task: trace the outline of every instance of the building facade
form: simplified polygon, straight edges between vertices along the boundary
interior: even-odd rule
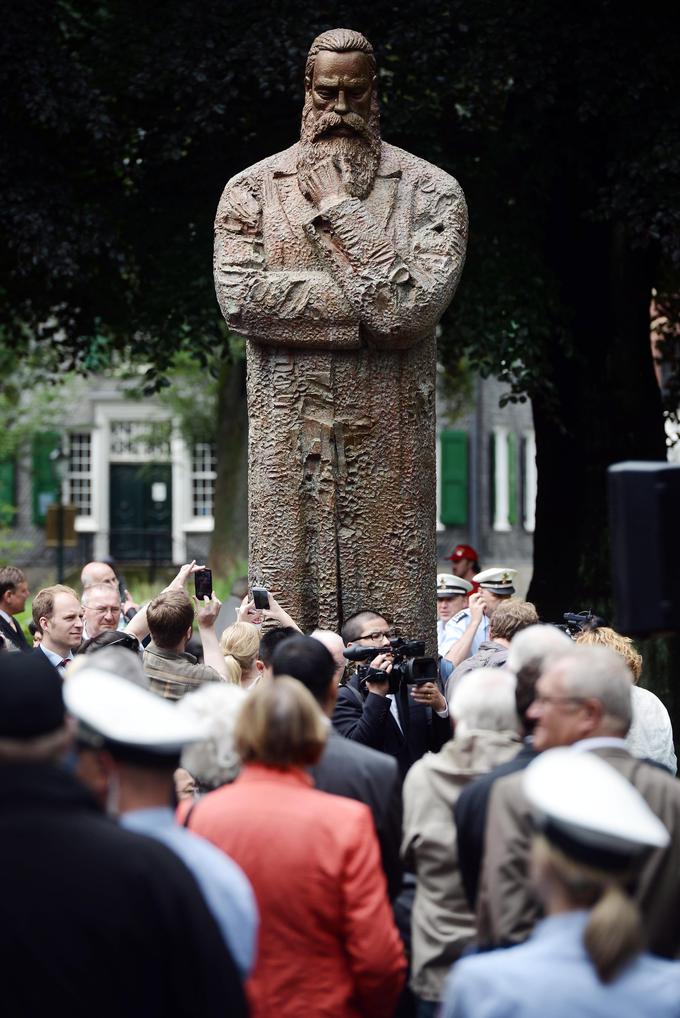
[[[13,549],[12,560],[25,566],[38,566],[50,555],[46,543],[46,526],[50,505],[75,506],[76,545],[65,550],[67,564],[110,556],[120,562],[175,564],[206,557],[214,524],[215,450],[211,441],[187,445],[170,410],[154,399],[131,400],[122,382],[97,379],[78,384],[78,397],[69,401],[69,415],[34,435],[29,445],[13,458],[0,465],[0,505],[4,512],[4,539]]]
[[[451,421],[443,399],[438,407],[438,491],[437,496],[438,559],[442,571],[447,567],[446,558],[458,543],[470,544],[479,552],[481,567],[508,566],[518,570],[518,592],[525,595],[531,577],[537,477],[535,459],[535,440],[530,402],[501,404],[501,399],[508,390],[507,385],[492,378],[474,381],[470,408]]]
[[[75,506],[76,545],[65,550],[66,566],[111,555],[118,562],[173,564],[206,558],[214,525],[213,510],[216,473],[215,447],[210,441],[187,444],[171,411],[155,398],[132,399],[123,382],[111,378],[74,381],[74,390],[64,402],[69,412],[37,433],[17,457],[0,464],[0,509],[5,537],[12,549],[9,558],[20,565],[54,567],[54,551],[45,545],[48,508],[59,503]],[[437,491],[438,560],[440,569],[447,569],[446,557],[458,543],[469,543],[478,550],[482,566],[507,565],[519,569],[519,591],[525,593],[531,573],[536,485],[535,448],[530,403],[499,405],[507,386],[493,379],[476,379],[469,408],[453,420],[444,400],[438,402]]]

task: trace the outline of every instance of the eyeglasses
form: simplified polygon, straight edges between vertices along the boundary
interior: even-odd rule
[[[115,614],[121,612],[121,606],[90,606],[84,605],[83,607],[87,610],[99,615],[104,615],[108,613]]]
[[[577,704],[585,702],[589,698],[576,696],[544,696],[536,695],[533,700],[533,704],[540,706],[552,705],[562,703],[572,703]]]
[[[395,633],[394,629],[390,629],[385,631],[376,631],[362,635],[357,639],[364,640],[368,640],[377,641],[378,639],[385,638],[390,639],[394,637]]]

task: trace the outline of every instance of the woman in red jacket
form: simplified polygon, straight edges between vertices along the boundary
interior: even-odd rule
[[[377,839],[369,809],[361,803],[315,790],[304,768],[317,762],[326,739],[327,726],[311,694],[295,679],[279,678],[261,684],[244,703],[236,728],[236,745],[245,765],[236,781],[205,796],[191,812],[189,827],[214,843],[242,867],[254,889],[260,912],[259,957],[248,987],[253,1018],[390,1018],[403,984],[406,966],[402,948],[389,905]]]

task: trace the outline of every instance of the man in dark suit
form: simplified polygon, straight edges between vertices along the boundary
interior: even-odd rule
[[[248,1010],[239,973],[191,872],[164,844],[120,828],[103,814],[95,800],[62,763],[72,738],[63,703],[61,680],[45,656],[37,652],[31,655],[4,655],[0,688],[0,868],[12,877],[3,883],[0,953],[3,959],[3,1013],[18,1015],[62,1014],[74,1018],[120,1018],[184,1018],[188,1015],[245,1018]]]
[[[484,846],[485,832],[489,801],[494,785],[500,778],[526,768],[536,754],[533,744],[534,721],[527,713],[534,699],[536,682],[548,665],[573,648],[568,636],[552,625],[532,625],[522,630],[512,638],[506,666],[516,677],[515,697],[518,715],[523,725],[523,745],[516,756],[473,781],[463,789],[454,806],[454,815],[457,833],[458,855],[465,893],[471,909],[475,910]]]
[[[342,736],[396,757],[402,781],[411,765],[428,751],[438,751],[451,735],[447,702],[438,683],[429,682],[415,687],[402,683],[396,692],[390,692],[389,673],[392,668],[392,656],[390,644],[391,628],[384,618],[372,611],[362,611],[349,618],[343,626],[342,637],[347,647],[374,647],[382,650],[374,659],[365,681],[360,682],[356,673],[340,688],[331,723]]]
[[[401,783],[397,764],[391,757],[346,739],[330,728],[328,740],[320,760],[310,771],[316,787],[323,791],[351,798],[367,804],[372,812],[381,849],[382,861],[391,899],[398,894],[401,884],[401,866],[399,852],[401,833]],[[334,680],[335,664],[329,650],[317,639],[296,634],[278,644],[271,659],[274,676],[289,675],[303,683],[315,697],[327,718],[332,714],[338,688]]]
[[[22,571],[12,565],[0,570],[0,633],[4,638],[7,649],[25,652],[31,649],[25,637],[21,627],[13,617],[24,612],[25,603],[30,593],[25,575]]]

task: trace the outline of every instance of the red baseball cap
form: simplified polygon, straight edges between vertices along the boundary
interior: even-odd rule
[[[471,546],[464,544],[459,544],[454,549],[451,555],[447,557],[448,560],[457,561],[464,559],[468,559],[474,562],[478,562],[478,554]]]

